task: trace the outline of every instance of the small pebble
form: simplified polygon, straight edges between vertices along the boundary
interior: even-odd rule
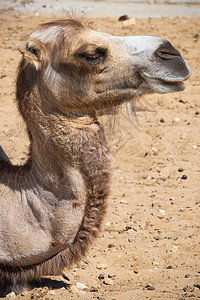
[[[98,277],[98,279],[103,280],[105,278],[104,274],[100,274]]]
[[[129,204],[129,202],[125,200],[120,200],[119,202],[122,204]]]
[[[165,268],[168,269],[172,269],[174,268],[170,265],[169,265]]]
[[[163,180],[158,179],[157,181],[156,179],[156,183],[160,185],[163,184]]]
[[[160,263],[154,260],[152,261],[152,265],[158,266],[159,264]]]
[[[76,267],[74,269],[73,267],[73,272],[76,272],[80,269]]]
[[[180,135],[181,140],[182,139],[185,139],[186,138],[186,134],[184,133]]]
[[[125,229],[125,231],[128,231],[132,229],[132,227],[130,226],[126,226]]]
[[[173,156],[171,155],[170,154],[167,158],[168,162],[169,161],[173,160]]]
[[[154,287],[150,285],[146,285],[145,289],[146,288],[148,290],[155,290],[155,288]]]
[[[102,282],[106,285],[113,285],[114,283],[112,279],[109,278],[105,280]]]
[[[166,177],[160,177],[160,180],[165,181],[166,181]]]
[[[104,225],[109,226],[111,225],[110,222],[105,222],[107,223]]]
[[[57,293],[53,290],[51,291],[49,291],[50,296],[51,295],[55,295]]]
[[[88,288],[85,284],[78,282],[77,281],[76,286],[77,288],[83,290],[88,290]]]
[[[175,245],[174,244],[170,250],[170,252],[174,252],[174,253],[178,251],[178,246]]]
[[[108,248],[112,248],[116,246],[114,244],[110,244],[109,243]]]
[[[131,243],[136,242],[136,239],[132,238],[130,238],[127,240]]]
[[[96,268],[100,270],[108,268],[107,267],[107,265],[105,264],[98,264],[97,263]]]
[[[16,296],[15,292],[11,292],[5,296],[9,298],[10,297],[15,297]]]
[[[123,15],[119,17],[118,21],[124,21],[129,19],[128,15]]]
[[[175,117],[173,121],[176,122],[180,122],[180,118],[176,117],[176,119]]]
[[[180,98],[179,102],[185,104],[185,101],[181,99]]]
[[[185,277],[185,278],[189,278],[190,276],[190,274],[186,274]]]
[[[183,172],[185,170],[183,168],[179,168],[178,171],[179,172]]]
[[[161,118],[160,121],[162,123],[164,123],[165,122],[163,118]]]
[[[153,155],[158,155],[158,151],[156,147],[152,147],[151,149],[153,153]]]
[[[128,20],[124,20],[123,23],[123,28],[129,26],[137,24],[136,23],[136,18],[129,18]]]
[[[182,175],[181,179],[186,180],[187,179],[187,175]]]
[[[86,291],[82,290],[81,290],[77,293],[80,295],[86,295]]]
[[[113,278],[117,276],[114,274],[108,274],[108,278]]]
[[[98,288],[96,286],[92,286],[90,290],[90,292],[98,292]]]

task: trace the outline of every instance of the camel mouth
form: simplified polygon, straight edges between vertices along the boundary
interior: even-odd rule
[[[146,82],[152,90],[158,93],[162,94],[166,93],[183,91],[185,88],[185,82],[184,84],[185,79],[183,80],[171,80],[160,78],[154,78],[147,75],[143,73],[141,75]]]
[[[112,108],[113,109],[117,108],[116,109],[126,103],[132,102],[136,100],[138,101],[141,96],[147,94],[153,94],[155,91],[147,82],[144,78],[140,77],[140,81],[139,81],[137,86],[132,86],[134,87],[127,86],[123,88],[116,88],[107,92],[96,92],[97,97],[94,101],[93,105],[91,106],[94,107],[95,105],[95,110],[98,111],[98,115],[102,115],[107,114],[111,109],[111,114],[113,114]]]
[[[141,96],[145,94],[150,94],[154,93],[154,90],[143,80],[137,88],[128,88],[123,90],[117,89],[116,89],[111,93],[112,95],[109,100],[104,100],[103,97],[98,101],[98,106],[96,103],[96,112],[98,112],[98,116],[107,115],[114,115],[118,113],[118,109],[122,106],[127,103],[132,103],[137,100],[138,101]],[[115,96],[118,95],[118,97]]]

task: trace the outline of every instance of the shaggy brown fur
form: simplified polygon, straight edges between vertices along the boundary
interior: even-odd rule
[[[64,250],[47,260],[35,265],[15,267],[0,264],[0,279],[1,287],[6,286],[13,285],[39,278],[45,275],[51,275],[60,274],[64,267],[68,267],[72,264],[80,260],[85,254],[93,240],[98,234],[106,208],[106,200],[109,193],[110,179],[110,161],[107,149],[105,145],[103,130],[95,118],[90,118],[87,126],[87,121],[80,122],[80,127],[78,120],[73,120],[75,123],[73,133],[67,141],[68,143],[65,152],[68,148],[67,160],[82,167],[79,168],[84,175],[86,184],[87,194],[84,217],[80,227],[72,244]],[[33,118],[39,119],[45,117],[34,105],[38,106],[38,103],[31,103],[37,99],[38,95],[34,96],[34,89],[40,80],[40,74],[33,65],[29,63],[23,58],[19,66],[17,81],[17,92],[16,92],[19,110],[26,123],[30,141],[30,157],[27,163],[22,167],[15,167],[9,165],[7,170],[4,169],[4,173],[11,173],[16,182],[18,176],[24,177],[31,167],[32,155],[32,122]],[[52,23],[44,24],[41,28],[46,28],[57,24],[72,27],[74,31],[84,28],[82,24],[75,20],[70,19]],[[74,126],[70,122],[63,127],[62,135],[69,132],[68,126]],[[54,52],[58,49],[63,42],[63,36],[54,46]],[[4,184],[9,184],[6,175],[3,179]],[[59,119],[59,115],[54,111],[54,119]],[[95,124],[95,130],[90,130],[90,124]],[[2,168],[2,162],[8,165],[2,158],[1,166]],[[54,54],[50,57],[53,61]],[[1,182],[3,177],[1,173]]]

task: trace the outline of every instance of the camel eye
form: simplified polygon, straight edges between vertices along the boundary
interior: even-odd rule
[[[92,64],[96,64],[105,59],[106,55],[106,50],[104,48],[98,47],[100,48],[97,48],[95,52],[91,53],[86,53],[86,52],[82,54],[81,55],[82,58],[86,61]]]
[[[101,58],[100,54],[96,53],[94,54],[86,54],[83,56],[85,60],[91,63],[97,63],[100,59]]]

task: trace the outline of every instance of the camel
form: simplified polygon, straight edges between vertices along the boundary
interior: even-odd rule
[[[132,102],[135,97],[148,93],[166,93],[184,90],[184,81],[190,77],[190,69],[178,50],[173,47],[170,42],[162,38],[145,36],[120,37],[93,31],[77,19],[68,18],[64,20],[58,20],[40,25],[30,36],[25,46],[18,46],[22,56],[19,66],[16,83],[16,98],[19,111],[26,124],[30,144],[28,160],[22,165],[13,165],[1,147],[0,152],[0,287],[8,292],[17,286],[44,276],[61,274],[62,270],[79,261],[87,252],[90,245],[99,234],[106,209],[111,183],[111,156],[106,145],[103,127],[96,116],[102,111],[107,112],[113,107]]]

